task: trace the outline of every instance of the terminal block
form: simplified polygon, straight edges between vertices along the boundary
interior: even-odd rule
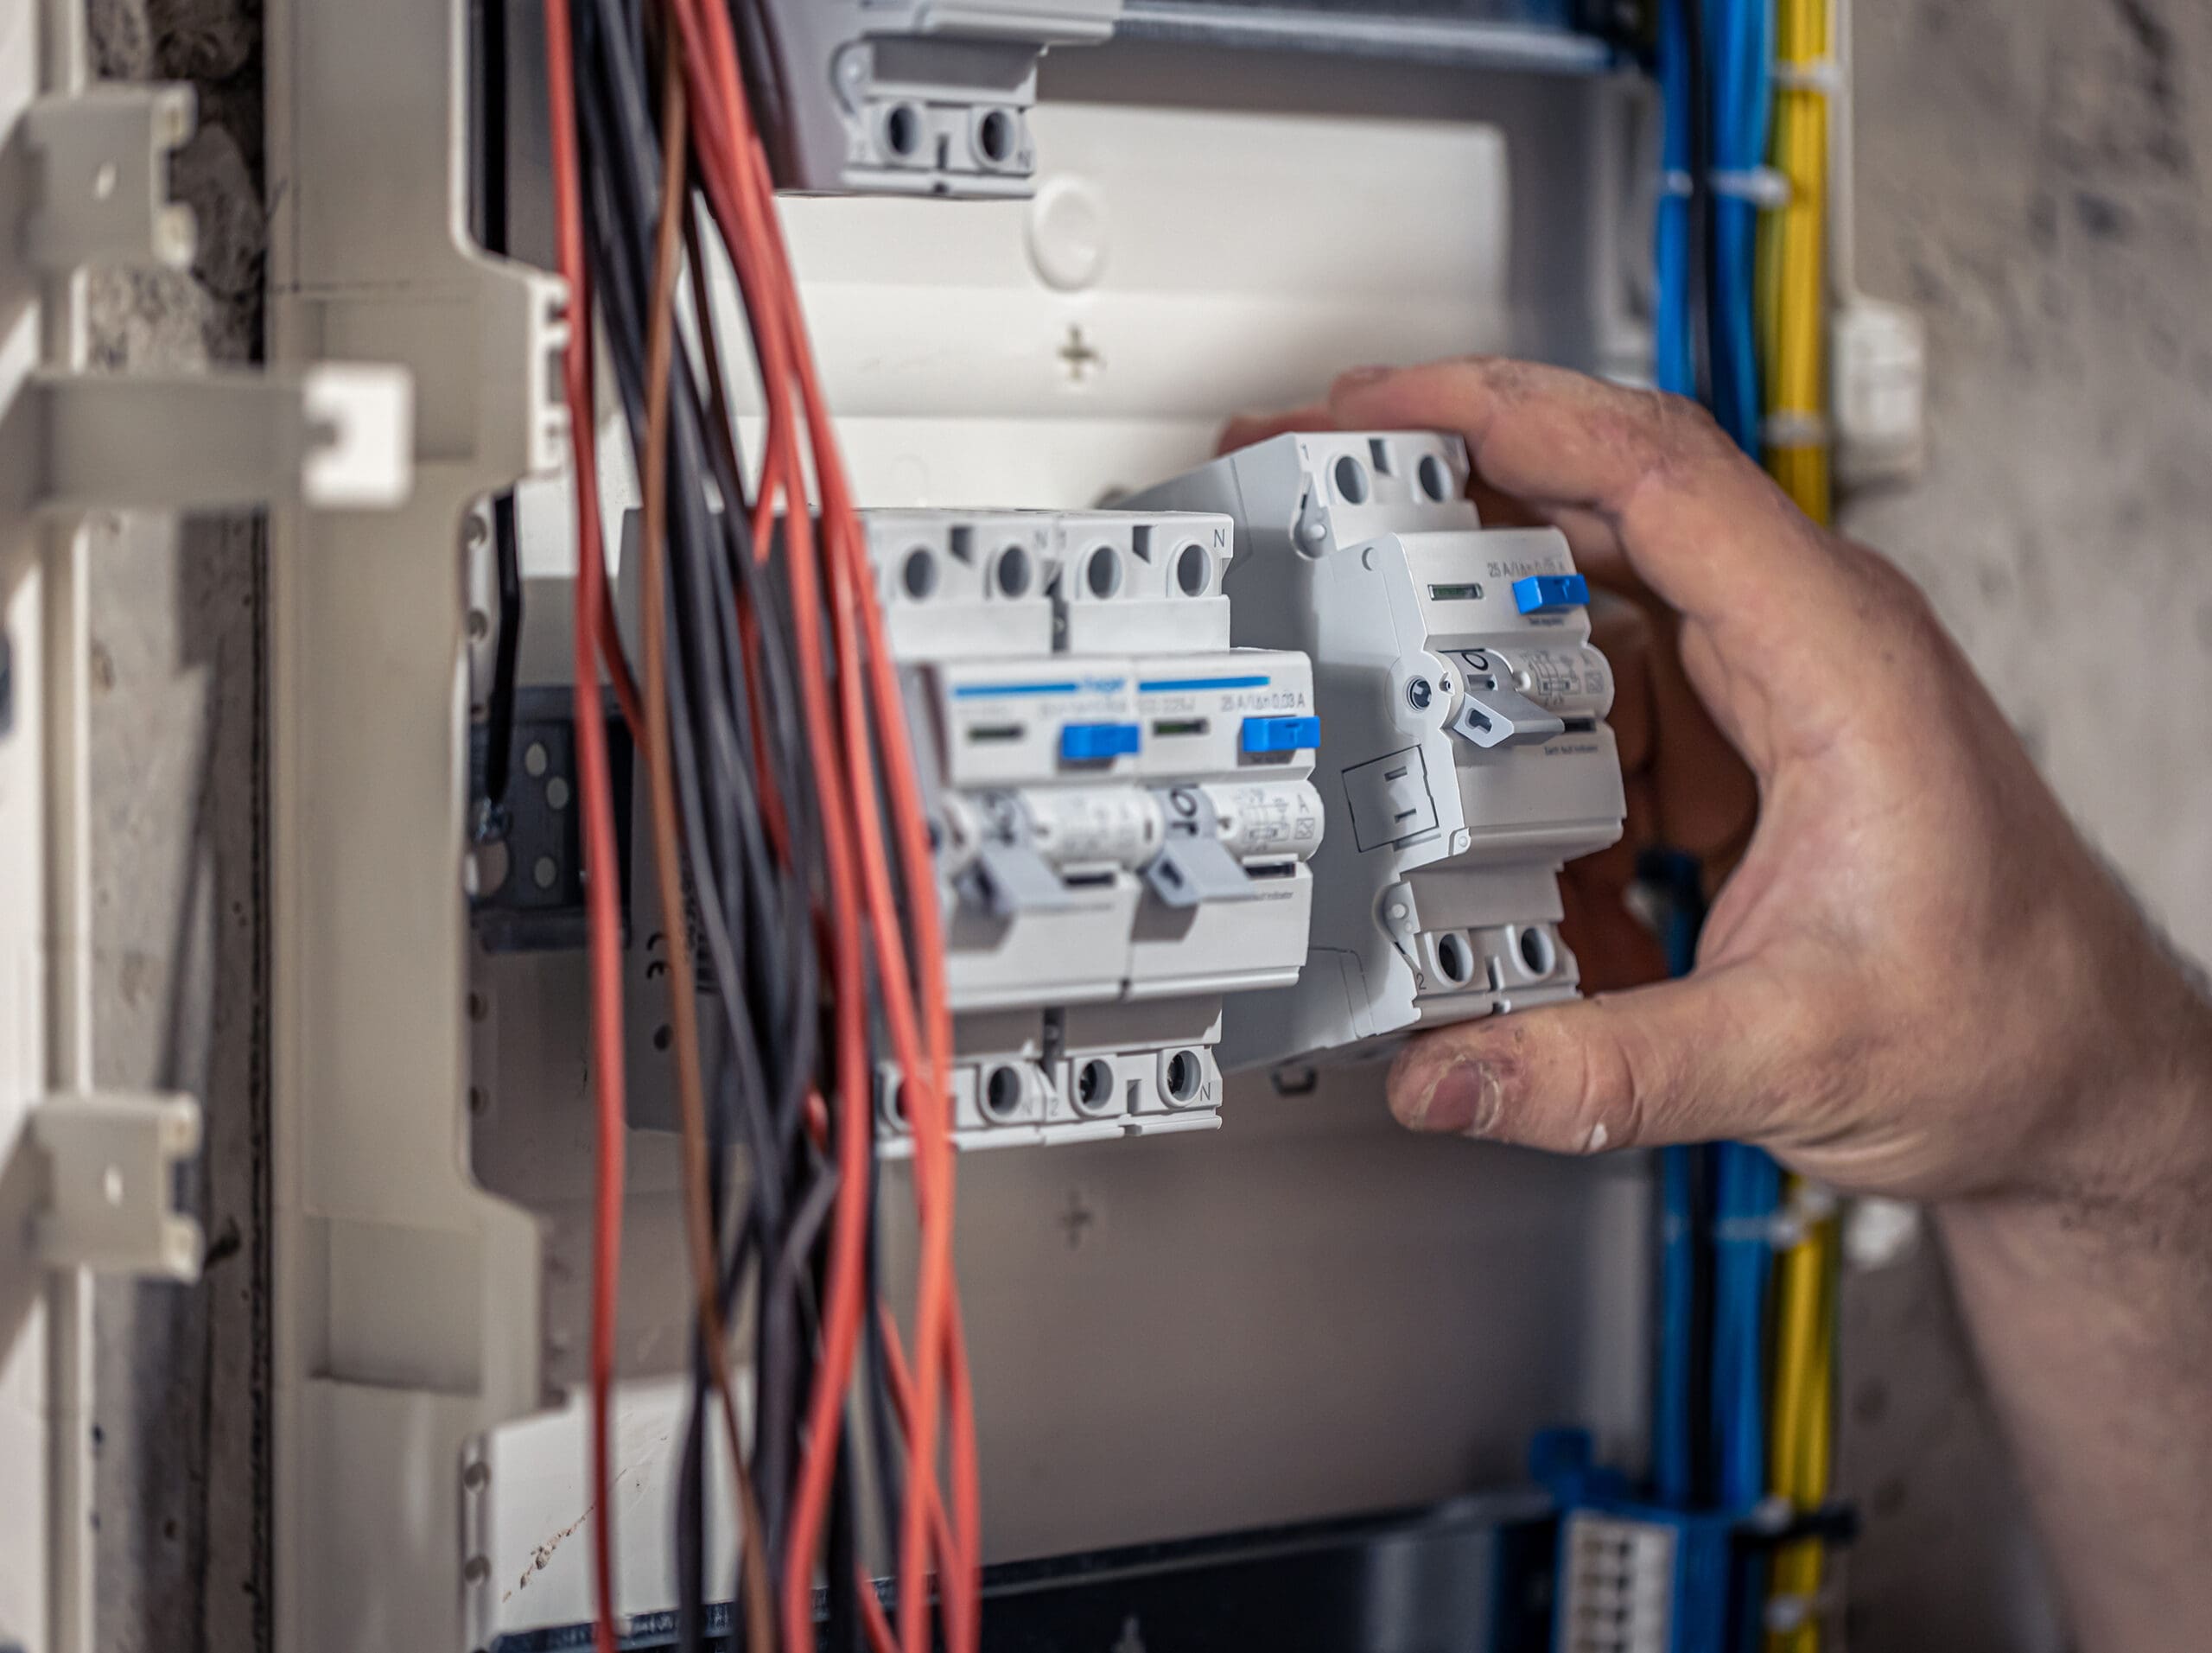
[[[1036,161],[1027,119],[1035,99],[1038,60],[1050,46],[1102,41],[1110,36],[1121,10],[1120,0],[766,0],[758,16],[778,72],[763,100],[773,117],[772,154],[779,187],[798,191],[976,197],[1025,196],[1033,188]]]
[[[1383,1053],[1404,1032],[1573,997],[1578,966],[1559,936],[1560,866],[1620,837],[1624,799],[1615,743],[1605,720],[1614,694],[1609,665],[1590,642],[1586,586],[1556,530],[1484,530],[1465,494],[1468,467],[1463,443],[1439,434],[1287,434],[1233,454],[1126,502],[1138,508],[1224,512],[1236,521],[1235,555],[1227,580],[1236,644],[1305,652],[1312,659],[1320,701],[1317,779],[1332,819],[1312,865],[1316,889],[1307,966],[1294,983],[1242,996],[1232,1005],[1220,1053],[1230,1068]]]
[[[935,840],[955,1032],[956,1138],[966,1148],[1202,1128],[1218,1125],[1222,1084],[1216,1053],[1225,996],[1293,985],[1305,960],[1314,887],[1308,863],[1323,842],[1324,809],[1310,778],[1319,732],[1310,665],[1299,652],[1233,647],[1227,575],[1234,540],[1225,517],[1155,512],[898,512],[863,514],[891,647],[901,666]],[[885,1072],[878,1110],[892,1152],[905,1128],[896,1073]]]

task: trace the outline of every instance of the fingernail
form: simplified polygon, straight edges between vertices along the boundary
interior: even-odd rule
[[[1464,1133],[1471,1138],[1486,1139],[1496,1135],[1503,1118],[1502,1084],[1497,1070],[1489,1065],[1468,1061],[1462,1065],[1470,1071],[1460,1076],[1469,1095],[1466,1101],[1467,1122]]]
[[[1501,1085],[1495,1070],[1474,1058],[1457,1052],[1435,1056],[1416,1046],[1402,1054],[1394,1064],[1387,1088],[1394,1115],[1408,1128],[1428,1131],[1456,1131],[1484,1137],[1495,1132],[1502,1113]]]
[[[1393,1059],[1386,1080],[1386,1096],[1394,1116],[1407,1128],[1416,1130],[1423,1128],[1441,1078],[1459,1059],[1454,1054],[1432,1052],[1425,1041],[1418,1041],[1402,1047]]]
[[[1339,391],[1357,389],[1386,378],[1395,370],[1387,366],[1369,365],[1347,371],[1338,376],[1335,388]]]

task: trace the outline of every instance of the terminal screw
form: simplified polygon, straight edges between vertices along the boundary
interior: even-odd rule
[[[1410,705],[1416,710],[1426,710],[1431,703],[1433,693],[1432,686],[1427,677],[1414,677],[1407,685],[1407,697]]]

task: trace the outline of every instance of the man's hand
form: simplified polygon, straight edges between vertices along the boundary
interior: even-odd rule
[[[1485,505],[1562,529],[1584,570],[1602,584],[1650,598],[1659,629],[1622,677],[1649,690],[1624,700],[1624,750],[1649,830],[1709,857],[1732,846],[1746,798],[1709,734],[1715,728],[1757,779],[1758,825],[1711,911],[1689,978],[1445,1030],[1412,1043],[1391,1074],[1391,1105],[1407,1124],[1572,1152],[1723,1138],[1759,1142],[1807,1174],[1846,1187],[1936,1198],[2004,1190],[2118,1197],[2147,1166],[2204,1154],[2203,1122],[2190,1110],[2138,1109],[2126,1133],[2113,1128],[2116,1097],[2149,1097],[2181,1063],[2212,1064],[2212,1029],[2192,989],[2067,822],[2010,728],[1913,585],[1881,556],[1809,523],[1694,404],[1526,364],[1473,360],[1340,380],[1326,415],[1345,429],[1442,429],[1465,433]]]
[[[1713,729],[1757,779],[1757,824],[1711,910],[1691,976],[1440,1031],[1408,1045],[1390,1075],[1391,1107],[1407,1124],[1573,1152],[1725,1138],[1763,1143],[1791,1166],[1834,1185],[1934,1199],[1959,1295],[2088,1650],[2202,1649],[2212,1622],[2212,1010],[2070,826],[2013,733],[1915,588],[1881,556],[1812,524],[1693,405],[1536,366],[1471,361],[1343,379],[1325,407],[1230,430],[1231,441],[1295,425],[1463,431],[1485,512],[1556,524],[1593,580],[1644,600],[1652,628],[1624,643],[1618,722],[1635,825],[1725,861],[1744,798]],[[1585,927],[1585,978],[1595,988],[1624,974]],[[1571,894],[1619,887],[1618,859],[1571,874]]]

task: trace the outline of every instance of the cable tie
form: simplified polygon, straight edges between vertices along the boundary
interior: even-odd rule
[[[1667,197],[1689,198],[1694,194],[1694,180],[1691,172],[1684,168],[1669,168],[1662,172],[1661,178],[1661,194]]]
[[[1776,86],[1785,90],[1809,92],[1828,96],[1840,96],[1846,89],[1846,79],[1840,62],[1830,56],[1802,60],[1777,60],[1771,67],[1771,79]]]
[[[1715,1243],[1729,1245],[1764,1246],[1787,1249],[1781,1235],[1783,1215],[1778,1211],[1759,1216],[1738,1216],[1718,1219],[1713,1224],[1712,1232]]]
[[[1768,414],[1762,422],[1761,433],[1764,445],[1771,448],[1789,449],[1827,447],[1832,440],[1829,421],[1823,415],[1799,410],[1778,410]]]
[[[1794,194],[1789,178],[1777,168],[1763,166],[1746,168],[1719,168],[1707,173],[1707,185],[1715,194],[1742,200],[1763,210],[1778,210],[1790,204]]]
[[[1802,1593],[1776,1593],[1769,1597],[1764,1613],[1765,1627],[1770,1633],[1786,1636],[1801,1629],[1810,1621],[1814,1606],[1813,1599]]]

